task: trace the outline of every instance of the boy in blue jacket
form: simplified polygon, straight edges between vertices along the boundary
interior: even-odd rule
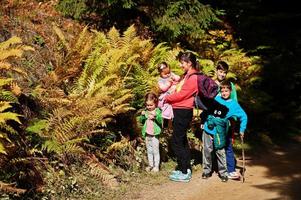
[[[229,110],[229,111],[226,116],[227,119],[234,118],[240,122],[240,137],[244,137],[244,133],[246,129],[248,119],[246,114],[239,104],[236,100],[231,98],[232,86],[231,82],[230,82],[226,80],[220,84],[220,91],[221,95],[216,97],[215,100],[221,104],[226,106]],[[226,157],[228,174],[228,178],[231,179],[237,179],[239,178],[239,174],[235,171],[235,160],[234,153],[232,147],[232,138],[231,134],[228,133],[226,137],[226,147],[225,149],[226,153]]]
[[[238,103],[237,101],[232,99],[231,96],[232,87],[230,82],[225,80],[220,85],[220,95],[216,96],[215,103],[209,111],[209,117],[207,117],[204,125],[203,144],[204,145],[203,152],[203,171],[202,178],[206,179],[210,177],[212,172],[212,157],[211,153],[214,152],[217,158],[218,162],[218,170],[222,181],[225,182],[230,178],[234,177],[235,169],[235,164],[234,153],[232,149],[232,145],[228,145],[231,141],[231,137],[228,133],[229,119],[235,117],[240,121],[240,136],[243,138],[247,123],[247,115]],[[222,108],[223,106],[227,108],[227,110]],[[230,146],[232,151],[228,151]],[[217,144],[219,141],[220,145]]]

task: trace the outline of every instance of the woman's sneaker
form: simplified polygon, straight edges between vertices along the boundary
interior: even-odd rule
[[[235,172],[231,172],[228,174],[228,178],[234,180],[240,179],[240,176],[237,172],[233,171]]]
[[[169,177],[182,173],[180,170],[175,170],[173,171],[172,171]],[[190,178],[192,177],[192,173],[190,169],[188,169],[187,172],[189,174]]]
[[[175,170],[171,172],[170,176],[178,174],[182,171],[179,170]]]
[[[175,174],[173,174],[169,176],[170,180],[178,182],[189,182],[191,178],[191,174],[187,173],[188,174],[184,174],[180,171],[179,173]]]

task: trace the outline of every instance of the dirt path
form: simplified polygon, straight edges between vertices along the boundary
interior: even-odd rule
[[[246,181],[244,182],[230,180],[226,183],[222,183],[215,173],[209,180],[204,180],[200,178],[201,174],[196,172],[193,175],[191,182],[187,183],[178,183],[170,181],[166,183],[148,188],[144,191],[141,191],[138,199],[149,200],[153,199],[168,200],[200,200],[204,199],[209,200],[225,200],[229,199],[234,200],[263,200],[261,199],[270,200],[283,200],[301,200],[301,136],[288,145],[276,148],[270,151],[252,157],[252,160],[248,160],[246,163],[247,170],[245,175]],[[240,160],[238,164],[241,165]]]

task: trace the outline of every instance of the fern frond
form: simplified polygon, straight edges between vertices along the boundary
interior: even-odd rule
[[[4,123],[8,120],[12,120],[18,122],[20,125],[21,123],[19,119],[19,118],[21,115],[14,113],[10,112],[6,112],[4,113],[0,113],[0,123]]]
[[[0,60],[0,70],[9,70],[11,68],[11,64],[7,62],[4,62]]]
[[[116,99],[114,99],[113,103],[112,101],[113,108],[118,105],[122,104],[126,102],[130,102],[129,101],[133,96],[130,92],[129,90],[125,90],[125,93],[124,91],[123,95]]]
[[[61,145],[56,141],[54,140],[47,140],[42,146],[42,150],[45,150],[50,153],[53,152],[60,154],[62,151]]]
[[[60,40],[67,50],[69,54],[71,51],[71,47],[70,47],[68,42],[67,42],[65,37],[61,29],[59,28],[55,25],[52,26],[54,27],[52,27],[54,31]]]
[[[10,78],[3,78],[5,79],[1,78],[0,79],[0,87],[1,87],[10,83],[14,80]]]
[[[0,104],[0,125],[1,123],[5,124],[6,121],[11,120],[18,122],[20,125],[21,123],[20,121],[19,118],[21,115],[15,113],[9,112],[3,112],[7,109],[12,107],[9,102],[5,102],[1,101]]]
[[[7,101],[13,103],[18,103],[18,99],[12,92],[8,91],[0,91],[0,100],[3,101]]]
[[[75,50],[80,52],[86,37],[87,37],[88,33],[87,35],[88,26],[85,26],[84,28],[79,35],[76,43],[75,44],[74,50],[75,48]]]
[[[15,130],[10,126],[5,123],[0,123],[0,128],[4,131],[8,133],[15,134],[17,134],[16,130]]]
[[[116,151],[120,151],[121,149],[121,151],[130,147],[130,142],[125,138],[124,137],[121,141],[117,142],[114,143],[107,148],[107,153],[111,153]]]
[[[27,127],[26,130],[26,131],[39,134],[40,135],[41,135],[43,130],[47,130],[48,128],[48,121],[46,120],[40,120],[36,121],[33,125]]]
[[[85,138],[77,138],[73,140],[69,140],[68,142],[62,143],[59,142],[55,140],[47,140],[42,146],[42,150],[45,150],[50,153],[55,153],[59,155],[66,154],[82,153],[85,151],[77,144],[85,140],[87,139]]]
[[[107,36],[110,46],[112,46],[114,48],[118,48],[120,44],[120,34],[118,30],[114,27],[112,27],[108,33]]]
[[[134,24],[132,25],[131,26],[127,28],[127,30],[123,32],[123,35],[122,40],[126,43],[128,44],[129,43],[137,36],[136,28],[135,30]]]
[[[113,81],[119,78],[117,77],[119,76],[112,74],[110,75],[109,75],[105,77],[101,80],[97,82],[92,80],[89,84],[88,91],[87,95],[85,96],[89,97],[93,96],[101,87],[105,87],[109,83],[113,84]]]
[[[112,188],[114,188],[118,186],[118,183],[113,174],[110,173],[109,169],[102,164],[95,159],[97,158],[89,158],[86,162],[90,169],[90,173],[94,176],[100,179],[103,184]]]
[[[83,153],[85,152],[83,148],[78,145],[80,143],[84,141],[87,141],[87,138],[75,138],[77,139],[70,140],[64,144],[64,151],[65,153],[74,154],[78,154]]]
[[[87,36],[87,41],[82,47],[80,53],[81,56],[84,57],[88,56],[88,55],[92,48],[93,42],[93,36],[89,36],[88,38]]]
[[[11,45],[19,44],[23,43],[22,42],[21,38],[17,37],[18,36],[14,36],[12,37],[6,41],[0,43],[0,50],[4,50],[9,48]]]
[[[12,107],[9,102],[6,102],[0,101],[0,112],[2,112],[6,110],[7,109]]]
[[[8,49],[10,50],[1,51],[0,58],[0,60],[4,60],[10,57],[21,57],[23,53],[23,50],[21,49]]]
[[[7,151],[6,153],[4,146],[1,142],[0,140],[0,154],[3,154],[7,155]]]

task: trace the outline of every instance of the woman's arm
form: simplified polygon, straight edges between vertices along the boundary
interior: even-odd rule
[[[198,90],[197,85],[197,77],[196,75],[192,75],[184,80],[184,83],[180,91],[167,96],[166,97],[165,99],[167,103],[170,103],[179,102],[185,99],[189,98],[195,94]]]

